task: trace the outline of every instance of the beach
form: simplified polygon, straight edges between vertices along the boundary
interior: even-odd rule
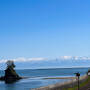
[[[63,78],[57,78],[56,79],[71,79],[73,80],[62,83],[58,83],[44,87],[37,88],[35,89],[31,89],[34,90],[65,90],[63,89],[67,90],[69,88],[73,88],[76,84],[77,86],[77,77],[63,77],[65,78],[61,77]],[[82,76],[80,78],[80,83],[86,82],[84,81],[89,77],[86,75]],[[55,79],[55,78],[50,78],[53,79]],[[49,79],[51,79],[49,78],[47,78]],[[82,90],[82,89],[81,88],[81,90]]]

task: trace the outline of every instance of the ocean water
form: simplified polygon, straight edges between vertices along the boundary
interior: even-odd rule
[[[65,79],[49,79],[51,80],[44,79],[42,78],[51,77],[68,77],[72,76],[75,77],[75,74],[74,73],[78,72],[82,75],[81,76],[85,74],[87,73],[85,72],[87,72],[89,68],[55,68],[53,69],[30,69],[16,70],[17,73],[21,76],[28,77],[28,78],[20,80],[10,84],[6,84],[4,81],[0,81],[0,90],[29,90],[33,88],[38,88],[42,86],[45,86],[58,83],[59,81],[59,83],[68,81]],[[0,76],[3,76],[4,75],[4,71],[1,70],[0,72]]]

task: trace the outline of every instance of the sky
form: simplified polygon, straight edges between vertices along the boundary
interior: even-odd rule
[[[0,0],[0,56],[1,58],[0,59],[5,59],[22,57],[31,58],[43,57],[46,58],[56,58],[60,56],[86,56],[90,57],[90,0]]]

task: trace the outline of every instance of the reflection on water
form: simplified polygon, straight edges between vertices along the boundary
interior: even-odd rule
[[[19,89],[24,90],[30,90],[30,88],[38,88],[42,86],[46,86],[50,84],[54,84],[60,82],[64,82],[67,80],[62,80],[58,79],[58,80],[53,79],[51,80],[46,80],[42,78],[46,78],[44,77],[36,77],[38,78],[34,78],[22,79],[17,81],[11,82],[13,81],[3,82],[5,81],[0,82],[0,89],[3,90],[21,90]]]
[[[20,80],[9,79],[8,81],[6,78],[5,83],[6,84],[10,84],[15,83]]]

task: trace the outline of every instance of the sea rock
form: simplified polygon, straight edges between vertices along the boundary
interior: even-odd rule
[[[5,76],[0,77],[0,80],[4,80],[6,83],[10,83],[16,81],[20,79],[21,79],[23,78],[19,76],[14,69],[15,66],[13,61],[9,61],[5,64],[7,64],[7,67],[5,71]]]

